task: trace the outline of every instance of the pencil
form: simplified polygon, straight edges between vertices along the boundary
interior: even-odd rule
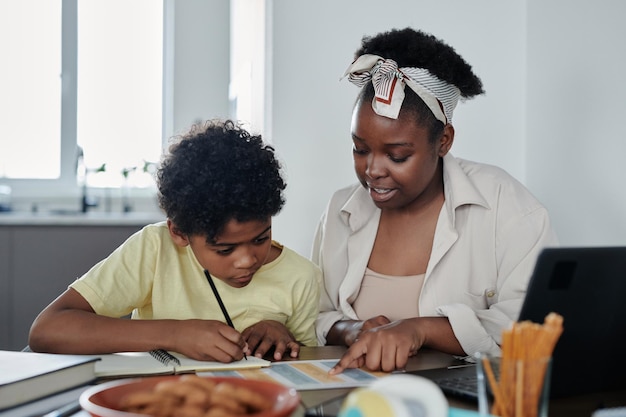
[[[204,273],[208,281],[215,296],[225,318],[226,322],[230,327],[234,328],[233,323],[225,307],[217,289],[210,274],[208,270],[204,269]],[[247,356],[244,351],[244,359],[247,360]]]

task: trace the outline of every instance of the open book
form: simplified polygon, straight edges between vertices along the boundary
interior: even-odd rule
[[[276,382],[286,386],[296,388],[300,391],[343,388],[352,388],[370,385],[374,381],[391,373],[370,371],[362,368],[348,369],[337,375],[329,375],[328,371],[337,363],[337,359],[322,359],[320,360],[293,360],[272,363],[271,367],[260,369],[224,369],[198,373],[202,376],[224,376],[248,379],[255,379]]]
[[[129,352],[100,355],[101,360],[96,362],[95,369],[96,376],[100,378],[107,377],[123,377],[153,375],[163,375],[207,371],[230,370],[269,367],[272,362],[252,356],[238,361],[227,363],[208,361],[202,361],[191,359],[181,354],[159,350],[147,352]]]

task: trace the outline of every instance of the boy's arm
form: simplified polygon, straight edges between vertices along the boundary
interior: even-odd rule
[[[107,317],[96,314],[91,306],[76,290],[69,288],[40,313],[31,327],[29,338],[29,346],[33,351],[72,354],[99,354],[126,351],[147,351],[155,349],[172,350],[198,360],[214,360],[222,362],[229,362],[242,359],[246,345],[240,333],[221,322],[208,320],[134,320]]]

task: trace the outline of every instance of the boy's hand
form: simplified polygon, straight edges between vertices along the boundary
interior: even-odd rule
[[[248,353],[258,357],[262,357],[274,347],[274,353],[273,358],[276,360],[281,360],[286,351],[290,351],[290,356],[294,358],[299,356],[300,345],[291,333],[284,325],[276,321],[270,320],[263,320],[249,327],[242,332],[242,336],[247,343],[249,347]]]
[[[189,357],[197,360],[212,361],[217,361],[225,363],[243,359],[244,353],[248,348],[245,340],[239,332],[222,322],[213,320],[182,320],[177,322],[173,336],[175,346],[173,350],[181,353]]]

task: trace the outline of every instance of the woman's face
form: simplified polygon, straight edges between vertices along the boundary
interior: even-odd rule
[[[443,190],[440,158],[446,154],[452,142],[454,132],[451,125],[446,126],[444,133],[434,144],[429,141],[427,128],[418,125],[410,113],[401,112],[397,120],[377,115],[369,102],[360,101],[354,108],[351,127],[353,143],[353,155],[356,174],[360,182],[369,192],[374,203],[381,209],[405,209],[427,204]]]

